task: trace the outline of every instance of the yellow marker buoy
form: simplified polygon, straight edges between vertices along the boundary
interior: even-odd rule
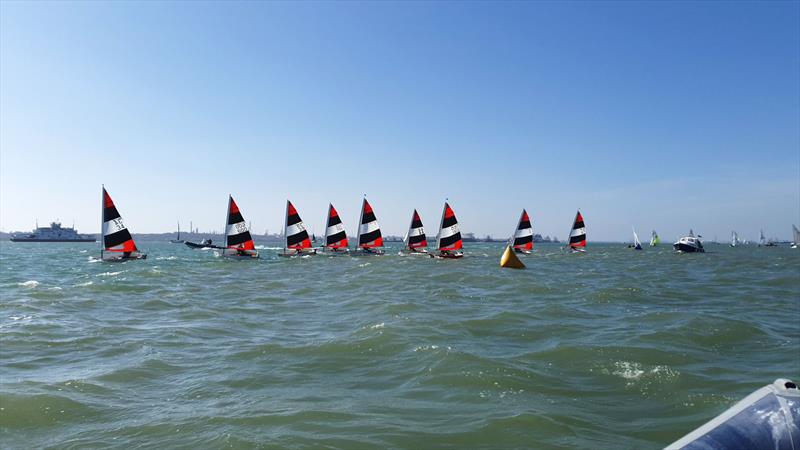
[[[503,254],[500,261],[500,266],[504,268],[522,269],[526,267],[522,262],[516,255],[514,251],[509,244],[507,245]]]

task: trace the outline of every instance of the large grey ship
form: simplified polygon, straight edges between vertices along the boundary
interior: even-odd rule
[[[10,240],[14,242],[96,242],[96,238],[92,235],[80,234],[72,227],[62,227],[60,222],[52,222],[49,227],[37,227],[33,232],[25,234],[15,234],[11,236]]]

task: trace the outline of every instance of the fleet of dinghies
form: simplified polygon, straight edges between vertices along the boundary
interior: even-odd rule
[[[356,247],[351,254],[346,232],[341,219],[333,204],[329,204],[324,242],[321,249],[321,254],[334,255],[344,254],[363,255],[381,255],[385,253],[381,229],[372,206],[365,197],[362,202]],[[404,242],[403,252],[416,255],[427,255],[434,258],[453,259],[463,258],[463,243],[458,220],[453,209],[446,200],[443,208],[439,230],[436,236],[436,250],[433,254],[427,250],[428,242],[419,212],[414,208]],[[106,189],[102,187],[102,228],[103,242],[101,253],[101,260],[114,261],[146,258],[146,254],[139,251]],[[229,195],[223,246],[213,245],[210,240],[201,243],[185,242],[191,248],[212,248],[218,256],[236,259],[259,259],[249,227],[233,197]],[[281,256],[297,256],[318,253],[295,206],[287,199],[284,229],[285,244]],[[524,208],[507,247],[517,253],[530,254],[533,247],[533,231],[528,213]],[[578,211],[570,236],[569,248],[575,251],[585,251],[586,242],[583,218]]]
[[[283,234],[285,241],[281,256],[298,256],[319,254],[330,255],[385,255],[383,235],[374,210],[365,195],[362,202],[355,248],[351,251],[343,223],[334,205],[329,203],[324,241],[321,248],[315,248],[316,237],[311,237],[295,206],[287,199]],[[456,259],[464,257],[463,244],[458,218],[447,200],[444,205],[434,251],[429,251],[427,238],[419,211],[413,210],[401,253],[412,255],[426,255],[433,258]],[[138,249],[115,204],[103,185],[102,190],[102,214],[101,231],[102,235],[101,260],[114,261],[144,259],[148,256]],[[233,197],[229,195],[223,246],[214,245],[210,239],[198,244],[180,239],[180,226],[179,222],[177,239],[169,240],[173,243],[183,243],[192,248],[212,248],[218,256],[237,259],[259,259],[250,229]],[[524,268],[524,264],[513,254],[531,254],[534,246],[532,223],[527,211],[523,209],[506,247],[501,262],[502,267]],[[583,215],[577,210],[565,248],[572,253],[585,253],[587,244],[586,231]],[[700,238],[690,230],[689,235],[680,238],[673,246],[677,252],[704,252]],[[793,224],[791,249],[800,247],[800,230]],[[748,242],[740,240],[736,232],[732,230],[730,246],[735,247]],[[642,251],[642,244],[634,227],[632,248]],[[660,244],[660,238],[654,229],[649,244],[651,248]],[[767,242],[761,230],[759,246],[776,246],[775,242]]]

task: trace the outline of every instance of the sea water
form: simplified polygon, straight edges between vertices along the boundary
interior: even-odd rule
[[[508,270],[497,267],[503,244],[467,243],[461,261],[402,256],[391,246],[385,256],[280,258],[277,250],[263,249],[259,261],[231,261],[177,244],[141,242],[148,259],[121,263],[98,262],[98,244],[0,243],[0,448],[148,447],[153,448],[521,448],[660,448],[701,425],[753,390],[780,377],[800,379],[800,249],[710,245],[706,254],[675,254],[668,244],[635,252],[621,244],[591,244],[584,255],[567,254],[555,245],[537,245],[533,255],[523,257],[527,270]]]

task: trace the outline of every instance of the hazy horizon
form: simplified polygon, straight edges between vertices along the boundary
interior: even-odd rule
[[[132,234],[172,231],[177,220],[207,230],[221,230],[229,193],[258,233],[281,231],[286,198],[293,201],[309,229],[322,235],[328,203],[333,201],[349,234],[353,234],[363,194],[367,194],[385,234],[403,236],[413,209],[418,208],[428,233],[435,235],[445,198],[449,198],[464,231],[501,238],[511,232],[523,207],[528,210],[536,233],[565,239],[577,208],[585,216],[589,241],[630,241],[633,226],[644,241],[655,228],[666,242],[692,229],[710,239],[728,240],[731,230],[752,241],[762,228],[768,238],[791,239],[791,224],[800,225],[800,8],[797,2],[626,3],[361,3],[1,2],[0,7],[0,231],[26,231],[58,219],[86,234],[100,229],[100,186],[104,183]]]

